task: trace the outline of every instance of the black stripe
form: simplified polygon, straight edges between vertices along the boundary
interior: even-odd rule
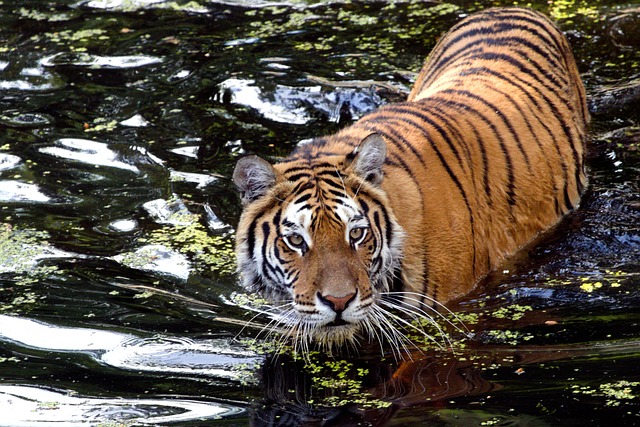
[[[340,190],[344,190],[344,187],[342,181],[338,182],[336,182],[330,179],[326,179],[326,178],[322,180],[322,182],[329,186]]]
[[[340,198],[344,198],[345,197],[345,193],[342,191],[338,191],[331,189],[329,189],[328,192],[329,193]],[[339,201],[340,201],[340,199],[334,199],[332,200]]]
[[[262,224],[263,239],[262,254],[262,273],[264,277],[266,277],[273,282],[277,283],[277,277],[274,277],[271,270],[271,266],[268,261],[267,250],[268,243],[268,239],[270,234],[270,228],[269,223],[265,221]]]
[[[497,72],[481,67],[481,73],[490,75],[508,82],[522,91],[524,95],[531,102],[525,104],[529,110],[530,114],[525,113],[515,101],[511,95],[490,86],[488,87],[506,97],[518,110],[525,121],[534,140],[540,149],[544,152],[546,151],[539,141],[539,138],[535,138],[535,133],[530,124],[529,117],[534,117],[538,125],[542,126],[546,132],[558,156],[563,174],[562,178],[564,182],[564,195],[565,201],[568,200],[568,176],[567,165],[562,155],[556,138],[554,134],[542,118],[537,115],[531,104],[538,107],[538,99],[534,98],[525,88],[503,75]],[[555,173],[549,161],[548,156],[544,156],[550,174]],[[555,201],[555,210],[558,215],[563,213],[559,207],[557,198]],[[552,179],[555,193],[557,194],[559,190],[554,179]],[[476,71],[469,70],[473,73]]]
[[[294,172],[307,171],[311,174],[310,169],[308,166],[295,166],[288,168],[283,171],[283,174],[288,175]]]
[[[385,140],[391,143],[400,149],[400,151],[406,152],[403,147],[404,146],[413,145],[405,139],[403,135],[387,123],[381,121],[376,123],[376,132],[383,136]],[[389,157],[394,157],[398,163],[394,165],[404,170],[407,174],[411,175],[412,171],[410,166],[405,161],[403,157],[394,152],[388,153],[385,163],[389,165],[393,164]],[[378,126],[386,126],[383,128]],[[427,166],[423,162],[423,166]]]
[[[485,30],[476,28],[469,29],[461,34],[453,36],[458,32],[478,19],[484,21],[482,15],[463,22],[449,33],[435,49],[437,53],[431,55],[425,68],[430,70],[429,77],[422,81],[420,91],[447,69],[442,65],[454,60],[458,60],[462,57],[468,57],[485,52],[482,47],[472,49],[472,45],[482,45],[490,35],[497,35],[498,32],[488,32],[484,38],[479,37],[450,54],[452,45],[470,33],[473,38],[473,32]],[[522,19],[523,22],[533,23],[535,28],[519,25],[513,22],[513,16],[507,15],[508,22],[497,24],[504,26],[508,25],[514,29],[526,30],[542,39],[541,44],[555,47],[549,49],[549,53],[558,52],[557,58],[559,62],[566,64],[566,49],[560,38],[561,32],[542,17],[538,20]],[[516,49],[512,50],[527,62],[532,58],[521,50]],[[545,69],[537,68],[545,76]],[[554,65],[560,67],[559,63],[554,60]],[[506,36],[504,42],[508,42],[510,37]],[[537,29],[543,30],[545,34],[539,33]],[[550,61],[549,55],[542,55]],[[444,54],[448,54],[447,58],[443,59]],[[532,49],[539,51],[535,45]],[[524,41],[530,47],[530,42]],[[513,35],[512,40],[518,37]],[[564,53],[565,57],[560,56]]]
[[[307,193],[305,194],[304,194],[292,202],[292,204],[296,204],[304,202],[310,199],[312,195],[311,193]]]
[[[391,106],[385,107],[385,112],[388,111],[395,113],[411,115],[432,126],[441,136],[447,144],[457,160],[458,164],[462,165],[462,160],[458,151],[451,139],[442,126],[438,124],[429,116],[425,113],[425,109],[417,110],[419,104],[398,104]],[[397,119],[405,120],[401,117]]]
[[[456,94],[465,96],[470,98],[483,104],[494,112],[502,121],[517,144],[518,148],[524,159],[529,171],[531,167],[529,157],[524,148],[518,132],[514,128],[511,122],[497,106],[489,102],[485,99],[467,90],[449,89],[439,92],[441,93]],[[522,117],[526,119],[526,115]]]
[[[567,84],[567,80],[563,79],[559,83],[556,78],[560,75],[551,74],[542,69],[538,62],[532,60],[532,56],[515,46],[510,39],[503,40],[490,38],[472,43],[459,50],[445,58],[442,58],[438,63],[431,66],[434,71],[430,73],[428,81],[424,81],[423,88],[427,82],[432,82],[438,78],[445,72],[454,67],[464,68],[463,66],[478,60],[493,60],[492,55],[497,54],[494,51],[488,50],[496,46],[506,46],[510,47],[509,53],[521,58],[526,61],[531,60],[536,65],[536,69],[559,87],[563,84]],[[554,61],[554,68],[560,67],[557,61]],[[475,49],[472,45],[478,45]],[[508,56],[502,56],[503,60]],[[549,60],[549,58],[545,56],[545,59]]]
[[[313,180],[309,181],[305,180],[301,180],[301,181],[297,183],[295,187],[291,190],[291,194],[295,194],[309,189],[314,187]]]
[[[289,177],[288,178],[289,181],[294,182],[301,179],[307,179],[312,178],[312,174],[310,173],[298,173],[300,174],[295,174]]]
[[[369,207],[367,203],[361,198],[357,201],[359,201],[363,214],[367,215],[369,211]]]
[[[574,143],[577,138],[574,137],[571,125],[564,120],[558,108],[545,92],[516,75],[511,76],[531,89],[535,90],[541,98],[552,111],[552,117],[557,119],[560,126],[570,145],[575,166],[575,176],[576,182],[580,182],[581,171],[580,166],[582,163]],[[568,180],[566,177],[564,189],[565,197],[565,202],[568,209],[574,209],[568,194]],[[564,101],[561,96],[554,92],[557,97],[559,102],[569,107],[568,101]],[[556,146],[559,154],[562,152],[556,142]],[[573,107],[569,109],[573,112]],[[561,159],[564,156],[560,155]]]
[[[452,123],[460,127],[460,124],[454,115],[450,114],[450,111],[446,111],[436,104],[430,104],[428,108],[429,113],[439,118],[447,124],[446,128],[454,133],[466,154],[469,166],[468,166],[473,182],[476,182],[475,172],[477,168],[474,164],[475,162],[467,143],[468,137],[464,136]],[[481,167],[483,172],[483,182],[488,204],[492,204],[491,195],[491,188],[489,184],[489,166],[487,158],[487,153],[484,144],[481,143],[481,139],[479,134],[475,127],[471,125],[471,130],[473,131],[476,141],[479,141],[476,145],[480,151],[482,159],[482,163]]]
[[[493,122],[477,110],[471,107],[466,103],[462,103],[450,100],[449,98],[443,98],[434,96],[429,98],[429,100],[441,103],[464,113],[465,114],[472,113],[486,124],[493,132],[500,146],[502,152],[505,158],[507,177],[507,198],[510,205],[515,205],[515,182],[512,159],[500,132],[498,130]],[[427,100],[422,100],[421,103],[425,103]],[[482,141],[478,140],[480,144]]]
[[[405,118],[406,117],[401,118],[390,116],[386,119],[389,121],[401,122],[414,128],[425,137],[424,138],[439,159],[441,164],[458,189],[468,211],[471,236],[474,243],[473,254],[473,269],[475,274],[476,243],[475,236],[475,228],[472,210],[466,192],[458,178],[449,166],[441,152],[431,139],[429,134],[424,127],[412,120]],[[387,230],[390,241],[391,229]],[[513,180],[510,180],[508,185],[513,186]],[[511,178],[514,172],[511,169]],[[510,159],[507,152],[506,157]],[[384,219],[386,219],[388,224],[388,216]],[[509,163],[509,168],[512,169],[512,167]],[[466,109],[469,111],[474,111],[471,109]],[[386,210],[383,212],[387,215]]]

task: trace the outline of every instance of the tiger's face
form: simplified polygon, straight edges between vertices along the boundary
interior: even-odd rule
[[[327,346],[352,341],[363,328],[373,335],[381,333],[370,329],[383,322],[384,313],[379,304],[382,295],[389,291],[393,277],[399,270],[402,254],[403,231],[388,208],[386,196],[380,187],[382,180],[382,167],[386,154],[384,140],[375,134],[365,139],[352,154],[309,160],[301,159],[274,166],[255,156],[245,157],[239,161],[233,178],[242,193],[245,206],[237,232],[238,265],[246,289],[262,294],[274,304],[278,321],[306,346],[312,340]]]

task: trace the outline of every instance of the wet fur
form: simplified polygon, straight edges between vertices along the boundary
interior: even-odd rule
[[[413,318],[429,316],[431,308],[466,294],[487,274],[577,206],[586,183],[584,162],[587,114],[584,90],[566,39],[552,22],[537,12],[517,7],[485,10],[462,21],[438,42],[420,73],[406,103],[386,105],[338,133],[298,147],[287,159],[273,166],[255,156],[241,159],[233,176],[245,203],[237,234],[239,268],[245,288],[268,296],[278,307],[277,321],[286,326],[305,349],[312,340],[330,346],[355,341],[360,334],[376,339],[388,338],[400,349],[407,340],[391,321],[393,307]],[[368,239],[354,246],[349,233],[361,225],[369,230]],[[307,246],[298,251],[292,244],[300,235]],[[395,321],[412,328],[398,316]]]

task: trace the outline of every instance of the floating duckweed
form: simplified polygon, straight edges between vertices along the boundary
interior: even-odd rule
[[[195,221],[185,225],[165,226],[152,232],[145,240],[152,244],[158,244],[166,246],[186,255],[196,261],[196,267],[200,272],[207,271],[224,275],[234,273],[236,266],[235,255],[232,238],[228,236],[211,235],[201,223]]]
[[[523,306],[518,304],[514,304],[509,306],[501,308],[491,313],[491,316],[502,319],[507,319],[515,321],[519,320],[524,316],[527,311],[531,311],[534,309],[530,306]]]
[[[483,426],[491,426],[496,425],[504,421],[500,418],[499,417],[495,417],[490,420],[481,422],[480,425]]]
[[[640,395],[640,382],[633,382],[625,380],[621,380],[616,382],[601,384],[597,389],[589,386],[572,385],[571,390],[573,394],[577,394],[600,397],[603,397],[607,399],[605,405],[614,407],[623,404],[630,404],[636,401]]]
[[[269,341],[254,339],[241,339],[239,343],[249,350],[257,354],[262,355],[276,355],[293,354],[293,348],[289,345],[285,343],[273,340]]]
[[[375,16],[367,16],[359,15],[347,12],[345,9],[340,9],[338,13],[337,20],[342,21],[346,21],[349,25],[364,26],[370,25],[374,25],[378,23],[379,18]]]
[[[70,30],[63,31],[59,32],[49,33],[45,33],[45,36],[51,40],[52,42],[60,44],[64,42],[86,42],[97,39],[102,40],[108,39],[108,36],[105,36],[106,30],[98,29],[88,29],[86,30],[81,30],[74,32]]]
[[[606,270],[604,274],[593,277],[585,277],[581,278],[580,289],[588,293],[594,292],[598,290],[609,288],[618,288],[622,286],[622,280],[629,276],[631,274],[621,271]]]
[[[30,10],[23,7],[18,10],[17,12],[21,17],[38,21],[44,21],[51,22],[64,21],[69,19],[68,15],[64,14],[46,13],[40,11],[34,10]]]
[[[608,383],[600,385],[600,391],[609,398],[606,403],[609,406],[619,406],[622,401],[626,401],[638,398],[638,393],[640,390],[640,382],[633,382],[622,380],[615,383]]]
[[[156,252],[152,250],[142,250],[134,252],[130,252],[122,254],[119,261],[124,265],[128,267],[138,269],[142,269],[153,262],[156,256]]]
[[[29,229],[18,230],[13,228],[9,223],[0,224],[0,272],[11,272],[20,275],[24,275],[24,281],[20,284],[32,283],[40,278],[53,273],[58,270],[56,266],[34,266],[36,260],[46,252],[49,245],[47,241],[49,237],[48,233]]]
[[[184,4],[180,4],[177,2],[169,2],[158,5],[158,8],[165,9],[170,9],[176,11],[192,12],[201,13],[205,13],[209,11],[206,7],[195,1],[190,1]]]
[[[110,120],[106,118],[99,117],[94,120],[92,125],[86,125],[84,130],[87,132],[110,132],[114,130],[119,123],[115,120]]]
[[[452,317],[451,321],[454,323],[460,323],[467,326],[471,325],[475,325],[479,323],[481,314],[479,313],[474,313],[470,312],[466,313],[459,312],[461,313],[455,313],[450,317]]]
[[[152,297],[156,294],[154,292],[150,291],[144,291],[133,296],[133,298],[140,299],[147,299]]]
[[[605,270],[604,272],[592,272],[578,279],[579,287],[583,292],[592,293],[598,291],[603,291],[612,288],[619,288],[623,286],[625,280],[638,274],[622,271]],[[574,280],[552,278],[547,280],[546,279],[546,284],[552,286],[559,286],[576,285],[576,280]]]
[[[262,308],[270,305],[270,302],[266,299],[262,297],[257,294],[248,294],[244,293],[234,292],[230,297],[231,302],[241,307],[245,307],[251,309]]]
[[[594,283],[588,282],[581,284],[580,289],[584,290],[585,292],[590,293],[597,289],[601,288],[603,283],[599,281]]]
[[[457,11],[461,8],[455,4],[447,3],[442,3],[429,8],[425,8],[423,2],[413,2],[409,7],[410,12],[410,16],[415,17],[432,17],[448,15]]]
[[[317,353],[309,355],[313,357],[308,358],[304,368],[312,376],[311,380],[313,389],[324,394],[329,393],[332,395],[312,401],[320,406],[338,407],[350,404],[355,404],[363,408],[385,408],[390,406],[391,402],[381,400],[373,397],[370,392],[366,391],[363,382],[364,378],[368,373],[368,369],[356,368],[352,362],[345,360],[338,360],[320,361]]]
[[[526,334],[519,331],[503,330],[487,330],[487,335],[494,340],[504,344],[515,346],[520,344],[525,341],[528,341],[534,338],[534,336],[530,334]]]
[[[583,16],[594,20],[600,17],[600,15],[598,11],[597,2],[588,3],[584,0],[577,1],[575,0],[550,0],[548,12],[551,17],[556,20],[570,20],[578,16]]]
[[[363,382],[365,378],[369,373],[368,369],[354,366],[353,362],[341,359],[326,360],[319,351],[311,351],[300,354],[294,352],[290,345],[275,341],[244,340],[240,343],[250,350],[262,355],[269,354],[276,357],[281,354],[290,354],[294,361],[303,363],[303,371],[310,376],[313,397],[311,395],[305,402],[320,407],[337,407],[354,404],[364,408],[386,408],[392,403],[375,398],[366,388]],[[254,380],[253,375],[257,367],[240,367],[240,371],[246,370],[250,380]]]
[[[237,378],[241,385],[246,386],[254,386],[259,384],[259,379],[257,373],[262,365],[258,364],[244,364],[236,364],[231,366],[230,370],[236,374]]]
[[[49,236],[48,233],[29,229],[18,230],[6,223],[0,225],[0,272],[10,273],[14,274],[14,283],[18,286],[0,289],[0,312],[14,312],[18,310],[23,310],[38,303],[43,297],[32,291],[30,286],[59,271],[56,266],[38,265],[37,259],[47,253],[49,246],[46,240]]]

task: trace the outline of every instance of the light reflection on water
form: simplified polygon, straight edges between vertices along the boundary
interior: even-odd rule
[[[71,65],[79,67],[89,67],[93,69],[107,68],[108,69],[123,69],[134,68],[157,64],[163,61],[161,58],[157,58],[146,56],[110,56],[112,57],[84,54],[73,54],[61,53],[42,59],[42,66],[51,67],[63,65]]]
[[[70,391],[14,385],[0,385],[0,405],[3,409],[0,426],[15,427],[30,426],[93,425],[97,424],[106,425],[110,422],[117,423],[128,423],[138,425],[158,425],[162,423],[169,423],[212,420],[241,413],[244,408],[208,401],[198,401],[176,397],[164,399],[122,398],[92,398],[76,395]]]
[[[71,354],[82,363],[77,354],[85,355],[102,365],[119,370],[152,374],[185,376],[197,381],[205,378],[247,383],[252,380],[246,370],[261,363],[261,357],[248,350],[243,350],[225,340],[199,340],[170,336],[143,337],[122,332],[73,327],[63,327],[23,318],[0,315],[0,342],[21,348],[23,353],[46,352],[48,358],[57,358],[64,354]],[[232,404],[181,398],[179,394],[173,397],[160,399],[119,398],[115,399],[93,398],[78,395],[68,390],[58,390],[47,387],[26,385],[0,385],[0,406],[3,410],[0,425],[12,426],[86,423],[96,421],[114,420],[148,424],[206,419],[235,414],[243,409]]]
[[[226,340],[198,340],[182,337],[157,335],[150,337],[140,337],[136,335],[105,330],[58,326],[19,317],[0,315],[0,338],[31,350],[60,353],[65,352],[78,352],[86,354],[101,364],[120,369],[137,371],[141,370],[160,373],[200,375],[239,381],[243,376],[241,371],[231,369],[235,366],[259,364],[261,357],[256,354]]]

